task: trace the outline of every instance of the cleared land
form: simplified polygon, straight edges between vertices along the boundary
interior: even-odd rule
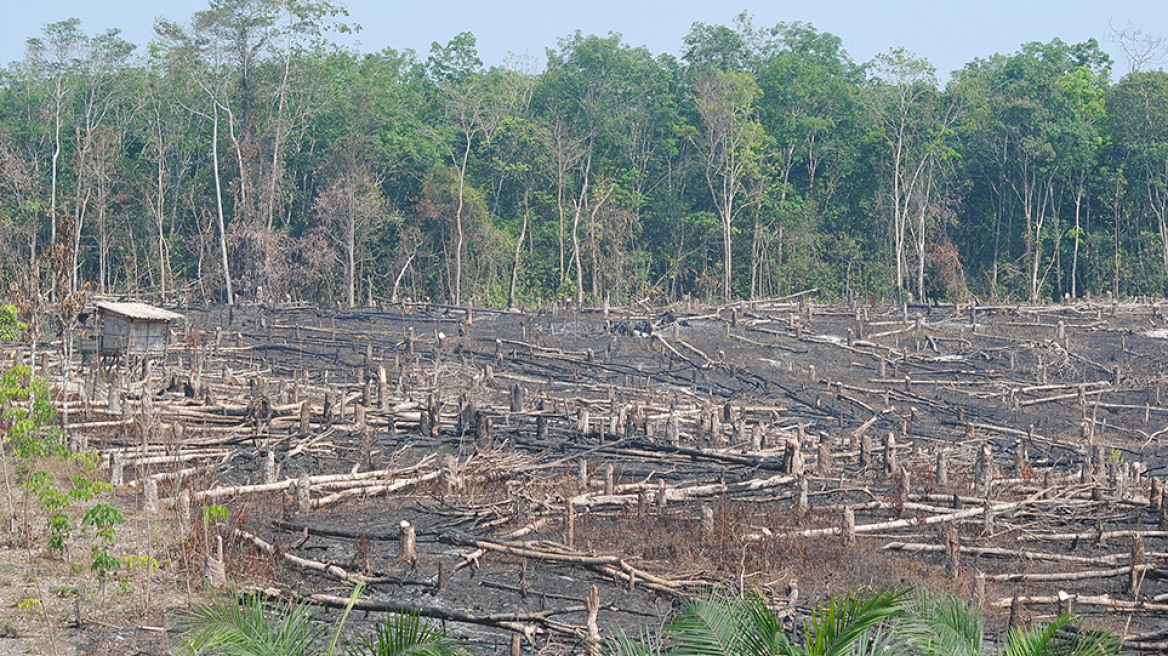
[[[128,512],[135,549],[172,563],[151,578],[158,601],[88,637],[105,650],[111,633],[161,651],[166,638],[136,627],[167,623],[165,611],[209,578],[343,606],[355,582],[367,584],[359,610],[420,609],[471,639],[478,651],[573,649],[594,621],[600,629],[658,622],[686,593],[715,583],[761,590],[794,622],[822,595],[854,585],[921,584],[979,598],[1001,628],[1012,618],[1043,618],[1067,606],[1125,635],[1131,648],[1163,649],[1168,601],[1168,507],[1161,498],[1168,401],[1162,398],[1168,320],[1158,304],[1088,304],[1040,307],[821,307],[794,299],[710,308],[513,313],[422,305],[340,312],[307,308],[178,308],[188,317],[166,362],[75,374],[69,390],[68,432],[102,453],[102,465]],[[203,521],[208,503],[228,508],[228,519]],[[46,630],[30,618],[22,636]],[[61,370],[51,355],[46,371]]]

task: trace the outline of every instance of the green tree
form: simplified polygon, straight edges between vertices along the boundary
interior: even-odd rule
[[[964,133],[964,175],[973,188],[965,208],[967,226],[991,226],[983,243],[992,243],[990,285],[996,292],[1003,263],[1018,258],[1024,265],[1014,276],[1014,286],[1034,303],[1047,293],[1049,274],[1057,266],[1063,234],[1060,227],[1063,206],[1073,202],[1078,189],[1074,175],[1090,160],[1089,151],[1093,140],[1087,127],[1098,119],[1085,109],[1091,100],[1081,92],[1083,84],[1074,81],[1079,74],[1088,85],[1105,85],[1111,61],[1094,40],[1072,45],[1056,39],[1048,43],[1026,43],[1018,53],[975,62],[958,74],[958,81],[977,108],[978,118]]]
[[[747,73],[718,72],[696,81],[693,86],[693,99],[703,126],[695,141],[703,159],[706,185],[722,227],[722,298],[729,301],[733,294],[733,250],[735,223],[742,210],[740,199],[747,193],[751,179],[758,175],[765,133],[758,119],[756,105],[760,91],[753,77]]]
[[[1143,217],[1148,221],[1159,238],[1161,254],[1160,279],[1163,286],[1168,279],[1168,74],[1162,71],[1132,72],[1113,87],[1107,97],[1106,113],[1115,152],[1113,156],[1127,165],[1125,169],[1131,177],[1126,195],[1134,217]]]
[[[387,218],[386,205],[379,189],[369,172],[355,168],[347,170],[337,179],[329,183],[314,201],[313,210],[319,222],[320,236],[326,241],[333,241],[341,248],[347,303],[349,307],[355,307],[359,265],[366,259],[368,251],[366,243],[376,223]]]
[[[467,238],[466,209],[468,174],[472,152],[479,140],[489,142],[507,117],[526,102],[529,86],[526,79],[514,71],[495,69],[485,73],[475,50],[475,38],[471,33],[465,32],[456,36],[446,45],[432,44],[429,62],[432,80],[443,93],[442,107],[448,129],[456,136],[438,136],[450,146],[444,148],[457,176],[457,189],[454,217],[453,271],[450,297],[454,304],[461,305],[463,296],[463,272]]]

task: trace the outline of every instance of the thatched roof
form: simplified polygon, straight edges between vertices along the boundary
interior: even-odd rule
[[[170,321],[182,319],[183,315],[144,303],[136,302],[119,302],[101,301],[94,305],[103,312],[108,312],[129,318],[133,320],[162,321]]]

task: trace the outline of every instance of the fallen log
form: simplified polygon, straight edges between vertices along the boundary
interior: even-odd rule
[[[370,612],[387,612],[418,615],[430,618],[503,629],[521,634],[531,640],[546,630],[576,637],[586,635],[586,627],[566,624],[549,619],[554,615],[572,611],[572,609],[548,610],[529,613],[502,613],[486,615],[477,615],[464,611],[427,604],[421,604],[391,598],[378,600],[358,598],[353,604],[352,609]],[[284,589],[266,588],[244,588],[244,592],[256,592],[275,599],[294,600],[334,608],[348,608],[351,602],[350,598],[322,593],[301,594]],[[578,611],[585,610],[582,605]]]
[[[986,575],[986,580],[997,582],[1035,582],[1076,581],[1100,578],[1110,578],[1130,574],[1134,566],[1129,565],[1120,567],[1102,570],[1087,570],[1071,572],[1033,573],[1011,573]],[[1157,567],[1152,564],[1134,565],[1136,571],[1145,572],[1153,570]]]
[[[961,553],[970,555],[1054,562],[1064,562],[1086,564],[1116,564],[1130,559],[1130,554],[1108,554],[1096,556],[1076,556],[1068,554],[988,547],[963,546],[959,547]],[[946,553],[946,546],[924,543],[890,542],[882,548],[891,551],[902,551],[910,553]],[[1168,558],[1168,553],[1147,553],[1148,558]]]
[[[1015,603],[1026,606],[1043,605],[1060,605],[1067,602],[1080,606],[1097,606],[1113,612],[1140,614],[1147,614],[1168,613],[1168,604],[1143,601],[1132,601],[1116,598],[1107,594],[1095,595],[1081,595],[1061,591],[1054,595],[1035,595],[1000,598],[991,602],[991,606],[998,608],[1009,608]]]
[[[777,487],[795,482],[798,477],[782,474],[763,479],[755,479],[734,483],[719,483],[678,487],[665,487],[664,492],[666,502],[675,502],[724,495],[731,495],[738,492],[755,491]],[[567,500],[573,507],[592,508],[603,506],[630,506],[639,503],[640,494],[614,494],[608,495],[598,492],[591,492],[578,495]],[[640,486],[645,489],[653,489],[658,486]],[[661,494],[660,489],[654,494]]]
[[[945,514],[926,517],[916,517],[857,525],[853,529],[855,533],[865,533],[951,522],[981,516],[989,509],[996,514],[1015,509],[1041,501],[1056,502],[1061,499],[1041,498],[1054,489],[1050,488],[1039,492],[1024,500],[1015,502],[996,502],[986,505]],[[782,537],[811,537],[843,534],[843,527],[837,527],[810,529],[794,532],[774,531],[775,535]]]
[[[385,495],[430,481],[438,479],[442,474],[441,469],[418,476],[404,479],[397,479],[390,483],[349,488],[320,498],[312,499],[311,508],[315,510],[334,504],[349,498]]]

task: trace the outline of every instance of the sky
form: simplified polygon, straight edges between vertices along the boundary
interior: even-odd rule
[[[949,0],[740,0],[736,3],[707,0],[576,0],[570,3],[543,0],[337,0],[349,9],[348,21],[362,26],[355,38],[336,34],[333,39],[371,53],[387,47],[414,50],[424,59],[433,41],[445,43],[463,30],[476,35],[480,57],[488,66],[508,63],[510,56],[530,57],[538,70],[545,60],[545,50],[578,30],[586,34],[620,33],[629,45],[646,47],[655,54],[679,54],[683,39],[695,22],[732,25],[737,14],[747,10],[759,27],[801,20],[840,37],[853,60],[860,64],[893,47],[902,47],[934,64],[941,80],[974,59],[1015,52],[1022,43],[1060,38],[1074,44],[1095,36],[1116,61],[1116,77],[1127,71],[1127,62],[1116,42],[1108,40],[1112,29],[1139,28],[1146,34],[1168,36],[1168,3],[1164,0],[977,0],[973,2]],[[38,35],[44,25],[73,17],[80,18],[83,31],[93,34],[117,27],[125,39],[143,46],[153,37],[153,22],[159,15],[185,24],[194,12],[207,6],[206,0],[43,0],[36,2],[13,0],[0,23],[0,62],[6,63],[23,58],[26,38]]]

